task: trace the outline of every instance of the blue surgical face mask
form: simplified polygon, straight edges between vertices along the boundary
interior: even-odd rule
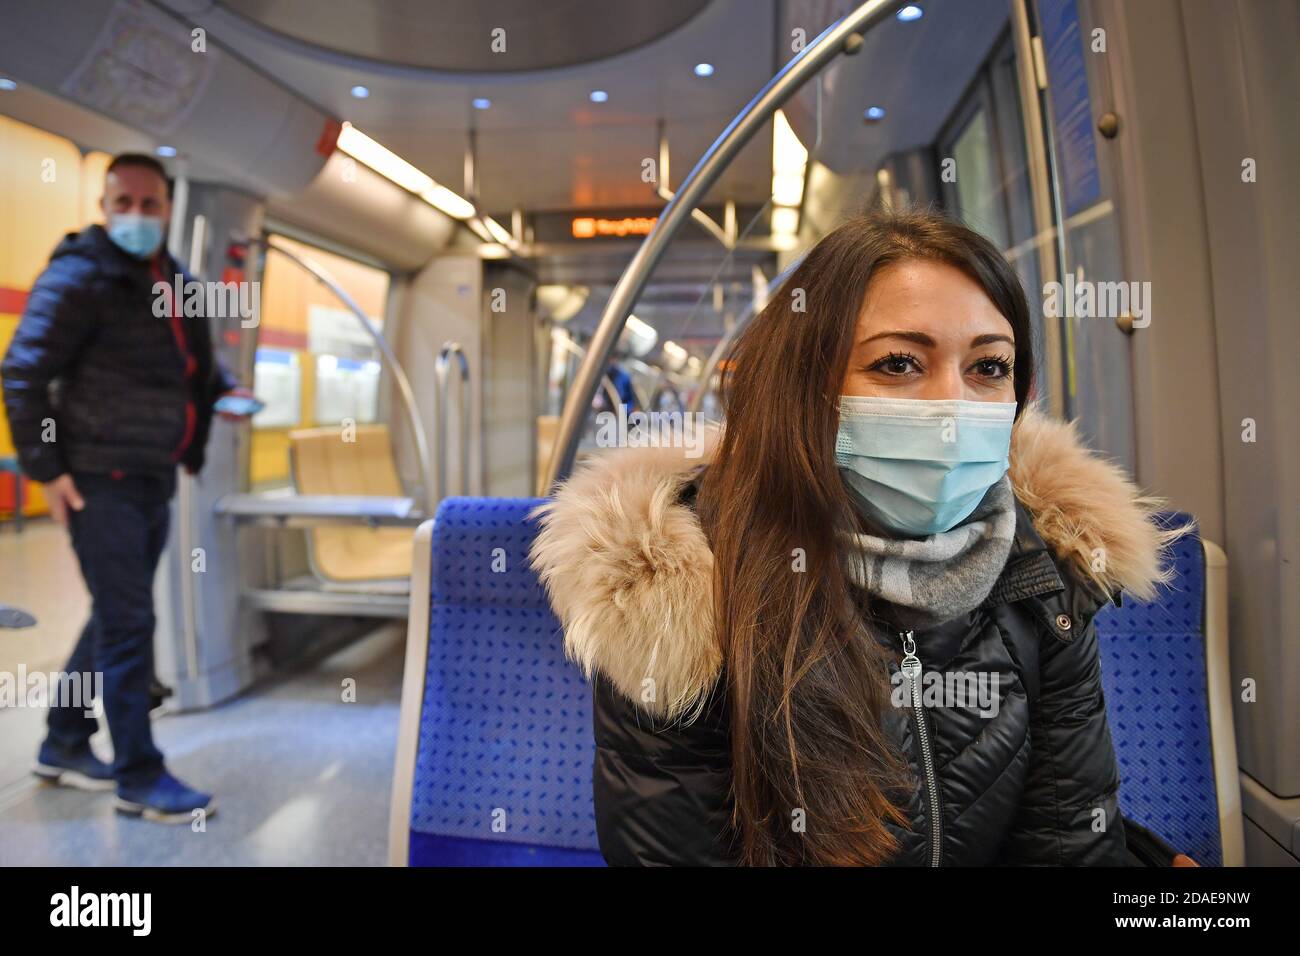
[[[141,258],[147,258],[155,252],[161,244],[163,236],[163,227],[160,219],[136,213],[119,213],[110,216],[107,232],[111,240],[120,248],[129,254]]]
[[[899,534],[921,536],[948,531],[970,516],[988,491],[1008,471],[1011,432],[1017,403],[841,396],[836,459],[855,503],[869,520]]]

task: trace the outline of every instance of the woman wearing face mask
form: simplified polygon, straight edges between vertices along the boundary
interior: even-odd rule
[[[1117,803],[1118,772],[1104,708],[1093,615],[1122,592],[1146,599],[1164,579],[1161,550],[1175,535],[1152,523],[1155,501],[1142,497],[1117,468],[1085,449],[1073,429],[1029,405],[1034,364],[1027,304],[1016,274],[993,246],[974,232],[933,215],[879,215],[853,219],[821,240],[736,343],[724,392],[727,425],[700,461],[668,448],[622,449],[579,468],[544,508],[532,556],[565,631],[566,649],[594,682],[596,755],[593,776],[599,845],[610,864],[1125,865],[1125,837]]]

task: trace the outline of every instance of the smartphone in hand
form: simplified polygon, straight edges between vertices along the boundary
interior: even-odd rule
[[[265,403],[251,396],[235,394],[228,394],[219,398],[214,405],[214,410],[219,413],[243,417],[252,416],[265,408]]]

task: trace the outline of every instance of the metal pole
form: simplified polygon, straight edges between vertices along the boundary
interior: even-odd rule
[[[601,375],[601,382],[607,397],[611,403],[611,408],[615,409],[622,403],[622,399],[607,375]],[[579,359],[584,359],[587,351],[569,338],[554,340],[560,342],[561,346]],[[638,364],[645,365],[645,363],[638,362]],[[653,368],[647,364],[646,368]],[[647,403],[642,401],[643,407]],[[642,398],[638,393],[638,399]]]
[[[549,467],[546,485],[548,490],[572,471],[587,410],[631,310],[671,240],[713,184],[746,143],[799,88],[847,47],[855,51],[861,46],[861,35],[904,5],[905,0],[868,0],[822,33],[772,79],[719,136],[679,188],[616,285],[566,401],[555,448]]]
[[[425,498],[425,512],[431,514],[438,500],[431,485],[428,465],[429,453],[427,439],[412,387],[404,371],[386,340],[347,291],[319,265],[268,239],[254,241],[274,250],[305,270],[334,293],[355,317],[374,342],[397,385],[415,445],[419,468],[421,484]]]
[[[190,567],[195,537],[193,477],[183,468],[178,475],[176,502],[180,611],[185,677],[192,681],[198,677],[198,597],[195,576]],[[189,198],[188,162],[183,156],[177,164],[177,171],[173,184],[172,213],[167,242],[168,250],[173,259],[180,259],[184,251],[184,226],[188,216]],[[191,273],[199,275],[199,268],[191,260]]]
[[[457,357],[460,373],[460,388],[459,392],[461,409],[460,448],[461,481],[460,495],[470,495],[470,469],[469,465],[470,409],[468,390],[469,370],[467,358],[461,346],[455,342],[447,342],[441,349],[435,365],[435,375],[438,381],[439,407],[437,426],[438,463],[437,476],[439,500],[446,495],[447,430],[449,368],[452,354]]]
[[[693,394],[687,409],[690,413],[698,412],[705,394],[710,391],[709,382],[718,365],[739,335],[761,309],[757,298],[721,338],[710,355],[700,375],[699,386]],[[782,272],[767,284],[765,298],[769,299],[793,273],[803,261],[804,255],[801,254]]]

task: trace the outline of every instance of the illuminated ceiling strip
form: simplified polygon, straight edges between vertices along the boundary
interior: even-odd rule
[[[803,195],[808,153],[791,127],[783,111],[777,110],[773,118],[772,233],[792,236],[798,228],[799,210]]]
[[[446,187],[439,184],[430,177],[346,121],[338,135],[337,146],[339,150],[406,190],[415,194],[430,205],[452,218],[465,221],[476,214],[473,204]]]

